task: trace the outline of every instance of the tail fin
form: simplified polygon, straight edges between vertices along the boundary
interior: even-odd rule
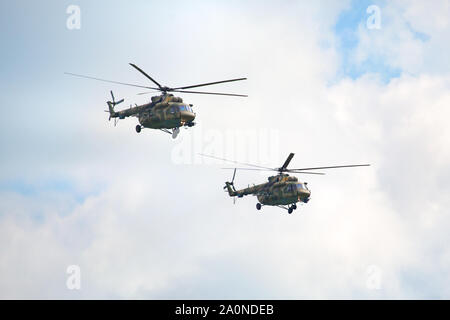
[[[114,105],[111,101],[107,101],[108,108],[109,110],[110,118],[115,116]]]
[[[115,99],[114,95],[112,91],[112,89],[110,92],[112,97],[112,101],[107,101],[108,108],[109,110],[105,112],[109,112],[109,120],[111,120],[111,118],[115,118],[117,117],[117,115],[115,111],[114,112],[114,107],[118,104],[122,103],[125,100],[123,99],[122,99],[116,102]],[[116,124],[116,119],[115,120],[115,126]]]
[[[225,186],[230,196],[234,197],[235,195],[236,197],[236,189],[235,191],[234,186],[233,184],[229,182],[225,182],[226,186]]]
[[[234,186],[234,181],[236,173],[236,169],[235,167],[233,174],[233,176],[231,182],[225,182],[225,186],[224,189],[228,189],[227,190],[230,196],[234,197],[237,194],[235,189]]]

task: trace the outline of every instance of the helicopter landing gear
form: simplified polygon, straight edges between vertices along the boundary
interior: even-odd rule
[[[140,125],[136,125],[136,132],[139,133],[141,132],[141,126]]]
[[[261,206],[262,207],[261,203],[257,203],[256,205],[256,209],[259,210],[261,210]]]
[[[291,214],[293,211],[294,210],[298,209],[297,208],[297,206],[295,203],[293,204],[287,208],[289,214]]]
[[[180,129],[178,128],[174,128],[172,134],[172,138],[175,139],[179,133],[180,131]]]

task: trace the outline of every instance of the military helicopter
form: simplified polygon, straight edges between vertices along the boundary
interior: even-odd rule
[[[136,105],[120,111],[115,111],[114,107],[124,101],[124,98],[116,102],[113,93],[111,90],[112,101],[107,101],[108,109],[104,111],[109,113],[109,120],[114,117],[114,126],[116,126],[118,120],[133,116],[138,118],[139,123],[136,127],[136,132],[140,133],[142,128],[158,129],[170,134],[175,139],[179,132],[180,127],[193,127],[195,124],[194,120],[196,116],[192,108],[192,104],[184,103],[182,98],[174,96],[171,92],[217,95],[228,96],[247,97],[247,95],[225,93],[194,91],[187,91],[187,89],[244,80],[248,78],[239,78],[186,86],[173,88],[161,85],[136,65],[132,63],[129,64],[140,72],[147,78],[154,83],[157,87],[152,87],[126,83],[66,72],[65,74],[73,76],[96,80],[106,82],[160,91],[161,95],[151,97],[151,102],[141,105]],[[145,92],[138,94],[147,94],[155,91]]]
[[[255,205],[257,210],[261,210],[262,206],[276,206],[287,210],[290,215],[297,208],[297,202],[306,203],[310,200],[311,192],[307,186],[307,182],[303,182],[298,181],[297,177],[291,176],[284,172],[307,174],[323,175],[326,173],[316,172],[310,172],[310,170],[317,170],[339,168],[370,166],[370,164],[359,164],[319,167],[292,169],[287,168],[295,153],[290,153],[283,165],[279,168],[273,168],[238,162],[208,155],[200,154],[203,156],[253,167],[254,168],[235,168],[232,177],[231,182],[226,182],[224,187],[235,204],[235,197],[241,198],[247,195],[256,195],[259,202]],[[277,175],[268,177],[268,182],[239,190],[234,189],[234,181],[237,170],[278,171]],[[222,168],[225,169],[233,169],[233,168]]]

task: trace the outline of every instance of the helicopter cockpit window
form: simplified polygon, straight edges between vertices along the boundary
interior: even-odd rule
[[[293,185],[288,185],[285,189],[286,192],[290,192],[293,191]]]
[[[172,114],[177,112],[177,107],[176,106],[172,106],[170,110],[170,114],[171,112]]]
[[[181,106],[180,107],[180,111],[184,111],[193,112],[190,106],[188,105],[183,105]]]
[[[304,184],[299,183],[298,185],[297,183],[297,189],[305,189],[303,185]]]

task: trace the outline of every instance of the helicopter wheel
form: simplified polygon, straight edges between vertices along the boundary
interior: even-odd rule
[[[297,205],[295,204],[292,205],[293,210],[296,210],[297,209]]]
[[[288,212],[290,215],[293,211],[293,208],[291,207],[288,208]]]
[[[260,203],[257,203],[256,205],[256,209],[259,210],[261,210],[261,206],[262,207]]]
[[[136,127],[136,132],[139,133],[141,132],[141,127],[142,126],[138,125]]]

